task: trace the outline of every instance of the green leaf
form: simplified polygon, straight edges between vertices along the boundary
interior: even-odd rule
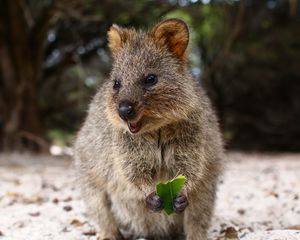
[[[177,194],[180,192],[184,185],[186,181],[186,177],[182,175],[179,175],[179,176],[164,183],[158,183],[156,187],[156,192],[158,196],[162,198],[164,206],[164,210],[167,215],[174,213],[173,205],[173,201]]]

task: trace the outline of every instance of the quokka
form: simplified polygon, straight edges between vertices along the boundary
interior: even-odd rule
[[[217,119],[209,100],[203,90],[192,77],[188,68],[186,53],[189,40],[189,30],[184,21],[177,19],[170,19],[161,22],[148,31],[140,31],[133,28],[123,28],[113,24],[108,33],[108,40],[114,61],[110,76],[92,100],[86,121],[79,132],[74,148],[76,165],[83,196],[90,214],[97,223],[99,240],[107,239],[111,240],[145,238],[150,239],[169,239],[206,240],[214,205],[217,181],[222,169],[223,146]],[[168,216],[162,212],[163,202],[155,193],[156,182],[169,180],[179,174],[188,178],[183,191],[174,198],[173,206],[176,213]]]

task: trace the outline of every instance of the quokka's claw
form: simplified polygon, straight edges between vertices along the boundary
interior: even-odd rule
[[[188,205],[188,201],[185,195],[181,193],[180,193],[174,198],[173,203],[173,207],[175,212],[178,213],[182,213]]]
[[[155,212],[160,212],[163,208],[163,202],[161,198],[155,193],[157,192],[153,192],[146,197],[146,201],[147,207],[151,210]]]

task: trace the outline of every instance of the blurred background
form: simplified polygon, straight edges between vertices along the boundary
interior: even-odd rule
[[[193,75],[207,91],[218,113],[228,149],[255,151],[300,151],[300,0],[134,0],[130,1],[114,0],[0,0],[0,151],[48,151],[50,146],[71,146],[73,139],[85,116],[90,99],[109,74],[111,66],[111,57],[107,47],[106,32],[114,22],[122,26],[132,26],[145,29],[166,18],[175,17],[181,18],[189,24],[191,33],[190,56],[190,64]]]

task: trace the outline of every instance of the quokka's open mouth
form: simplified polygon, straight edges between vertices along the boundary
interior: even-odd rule
[[[128,121],[128,127],[131,133],[138,133],[140,131],[141,127],[142,126],[141,121],[133,122]]]

